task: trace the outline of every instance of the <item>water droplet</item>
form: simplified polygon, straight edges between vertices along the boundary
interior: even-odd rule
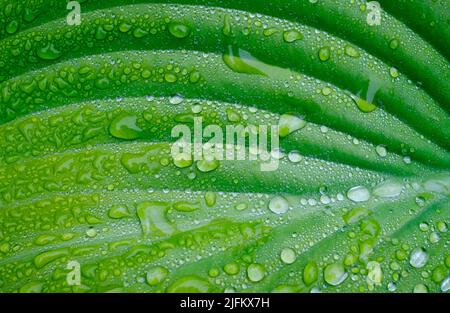
[[[280,117],[279,124],[279,131],[280,137],[285,137],[292,133],[305,127],[306,126],[306,122],[302,119],[292,115],[284,114]]]
[[[378,145],[376,148],[376,153],[381,157],[386,157],[387,155],[387,150],[386,146],[382,145]]]
[[[246,203],[239,203],[241,204],[237,204],[235,207],[236,210],[241,211],[246,210],[248,208],[248,204]]]
[[[200,171],[205,173],[213,171],[217,169],[220,165],[220,161],[216,160],[202,160],[197,162],[197,167]]]
[[[436,226],[437,226],[437,228],[440,232],[445,233],[443,232],[447,232],[447,224],[443,221],[439,221]]]
[[[388,285],[388,290],[391,292],[395,292],[397,288],[397,286],[392,282],[391,281]]]
[[[178,202],[173,205],[173,207],[174,209],[180,212],[191,212],[195,211],[199,209],[199,205],[194,203],[184,202]]]
[[[333,89],[327,86],[326,86],[322,88],[322,94],[325,96],[329,96],[333,91]]]
[[[446,292],[450,290],[450,277],[447,277],[441,284],[441,290],[442,292]]]
[[[200,81],[201,77],[201,76],[200,72],[193,70],[190,74],[189,81],[193,84],[194,84]]]
[[[324,62],[328,60],[329,60],[330,56],[331,56],[331,52],[329,47],[323,47],[319,49],[318,55],[320,60]]]
[[[355,202],[364,202],[369,200],[371,195],[370,196],[370,192],[366,187],[362,186],[358,186],[350,189],[347,193],[347,197],[351,200]]]
[[[247,275],[250,281],[254,282],[258,282],[262,280],[264,278],[266,271],[263,265],[255,263],[251,264],[250,264],[247,269]]]
[[[43,283],[37,281],[33,281],[23,285],[20,289],[20,293],[41,293],[43,285]]]
[[[164,78],[166,82],[173,83],[177,81],[178,79],[176,75],[172,73],[169,72],[164,75]]]
[[[37,268],[41,268],[50,263],[62,257],[67,256],[69,255],[69,251],[66,247],[61,249],[49,251],[44,252],[38,255],[34,258],[34,263]]]
[[[296,254],[294,250],[290,248],[285,248],[281,251],[281,255],[280,256],[283,263],[287,264],[291,264],[295,262],[296,258]]]
[[[109,129],[110,134],[115,137],[120,139],[131,140],[140,138],[142,134],[142,130],[137,124],[137,116],[133,114],[127,113],[122,113],[115,118],[111,123]]]
[[[235,275],[239,273],[240,269],[240,267],[238,263],[234,262],[230,263],[229,263],[224,266],[224,270],[226,274],[231,275]]]
[[[295,151],[291,151],[290,153],[289,151],[288,158],[289,160],[294,163],[300,163],[303,158],[301,154],[299,152]]]
[[[419,229],[423,232],[425,232],[429,230],[429,226],[428,223],[424,222],[423,222],[419,224]]]
[[[122,23],[119,27],[119,31],[125,33],[129,31],[132,27],[132,25],[126,23]]]
[[[175,166],[179,168],[185,168],[190,167],[193,163],[193,159],[191,154],[184,152],[186,153],[181,153],[177,154],[173,161]]]
[[[225,15],[224,18],[224,24],[223,29],[222,31],[225,36],[230,36],[231,34],[231,24],[230,17],[229,15]]]
[[[169,273],[169,272],[165,267],[159,266],[157,266],[152,268],[147,272],[146,277],[146,281],[148,285],[153,286],[160,284],[161,282],[165,280],[165,279]]]
[[[95,229],[91,228],[86,231],[86,235],[91,238],[96,237],[97,233],[97,231]]]
[[[436,232],[432,232],[429,237],[430,243],[434,244],[438,242],[439,242],[440,238],[439,234]]]
[[[184,24],[176,22],[173,22],[169,24],[168,28],[170,33],[175,37],[181,39],[188,37],[191,31],[190,27]]]
[[[130,216],[130,215],[129,211],[127,207],[122,205],[114,205],[108,212],[108,216],[111,218],[115,219],[119,219]]]
[[[216,194],[213,192],[206,192],[205,197],[205,201],[207,206],[212,207],[215,205],[216,201]]]
[[[421,248],[417,248],[413,250],[410,257],[410,262],[409,260],[410,265],[416,268],[421,268],[426,265],[426,264],[428,261],[428,254]]]
[[[95,37],[97,40],[102,40],[106,38],[107,37],[107,33],[101,25],[100,24],[97,28],[96,32]]]
[[[37,53],[38,57],[44,60],[55,60],[62,56],[62,52],[55,48],[56,47],[52,44],[54,43],[48,43],[47,45],[37,50]]]
[[[413,288],[413,292],[416,293],[428,293],[428,289],[426,285],[422,284],[418,284]]]
[[[396,78],[399,76],[399,72],[398,71],[395,67],[391,67],[389,72],[390,72],[391,77]]]
[[[148,35],[148,32],[140,28],[136,28],[133,32],[133,36],[136,38],[142,38]]]
[[[254,58],[251,54],[244,50],[235,48],[236,47],[229,46],[227,52],[223,54],[223,61],[229,68],[235,72],[239,73],[250,74],[254,74],[266,76],[265,72],[258,68],[261,63]]]
[[[206,280],[194,275],[183,277],[177,280],[167,288],[167,293],[205,293],[212,292],[212,287],[210,283]]]
[[[240,114],[234,111],[234,110],[230,108],[226,110],[227,116],[228,121],[235,123],[235,122],[239,122],[241,119],[241,118]]]
[[[392,39],[389,44],[389,47],[394,50],[397,49],[400,43],[398,39]]]
[[[342,216],[343,219],[346,224],[351,224],[360,220],[364,217],[368,215],[368,210],[364,208],[360,208],[356,207],[358,208],[354,208]]]
[[[341,284],[348,277],[348,273],[346,272],[344,266],[341,264],[335,263],[327,266],[324,271],[324,278],[327,283],[333,286],[336,286]]]
[[[280,196],[275,196],[275,197],[271,199],[269,203],[269,210],[276,214],[283,214],[287,212],[289,208],[289,204],[286,199]]]
[[[318,267],[316,263],[311,261],[312,262],[307,263],[303,271],[303,280],[305,284],[309,286],[310,285],[314,283],[318,278]]]
[[[369,282],[373,284],[381,284],[381,283],[383,279],[383,273],[379,262],[373,261],[372,261],[367,264],[368,275],[367,273],[367,277],[368,281]]]
[[[10,22],[6,27],[6,32],[10,34],[15,34],[13,33],[17,32],[19,25],[17,21],[14,20]]]
[[[142,230],[145,235],[153,234],[162,235],[168,235],[173,234],[175,230],[174,225],[170,224],[166,216],[169,205],[164,202],[151,201],[153,202],[145,202],[138,204],[137,209],[137,214],[140,220]]]
[[[367,101],[361,98],[356,96],[352,96],[352,99],[359,109],[361,111],[365,113],[369,113],[373,112],[377,108],[374,104]]]
[[[380,184],[374,189],[373,194],[379,197],[386,198],[392,198],[397,197],[401,194],[403,187],[404,186],[400,183],[395,181],[387,181]]]
[[[350,56],[351,57],[356,58],[360,56],[360,54],[353,46],[347,45],[346,45],[344,49],[346,55]]]
[[[174,105],[177,105],[182,103],[184,99],[181,95],[176,94],[171,97],[170,96],[169,102]]]
[[[288,30],[283,33],[283,38],[285,42],[290,43],[303,39],[303,36],[299,31],[295,30]]]

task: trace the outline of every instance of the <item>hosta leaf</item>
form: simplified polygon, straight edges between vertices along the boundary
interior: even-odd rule
[[[450,209],[450,157],[448,21],[449,4],[443,1],[388,1],[282,0],[146,1],[122,0],[81,2],[81,26],[67,24],[66,1],[0,0],[0,292],[347,292],[447,292],[450,288],[450,262],[448,228]],[[226,134],[229,126],[249,127],[250,131],[272,126],[280,131],[280,147],[271,151],[268,157],[280,163],[275,171],[263,171],[263,160],[179,160],[173,157],[174,127],[183,126],[194,134],[200,120],[203,129],[210,125]],[[232,148],[235,153],[250,148],[246,138]],[[379,24],[373,24],[373,14],[379,14]]]

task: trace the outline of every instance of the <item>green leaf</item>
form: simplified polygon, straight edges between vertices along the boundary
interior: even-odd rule
[[[432,1],[381,1],[381,25],[369,25],[370,3],[352,1],[266,0],[82,1],[82,25],[67,26],[65,1],[51,0],[35,2],[2,0],[0,14],[0,292],[319,292],[449,292],[450,256],[448,252],[450,205],[450,100],[448,40],[448,3]],[[225,133],[230,125],[257,131],[267,125],[279,130],[280,150],[271,151],[270,158],[279,162],[277,171],[262,171],[264,160],[195,160],[188,154],[184,160],[173,158],[173,128],[180,125],[194,133],[200,119],[203,129],[210,126]],[[249,148],[248,138],[233,148]]]

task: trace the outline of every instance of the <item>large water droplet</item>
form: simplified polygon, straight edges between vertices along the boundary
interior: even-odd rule
[[[55,48],[56,47],[52,44],[54,43],[48,43],[47,45],[37,50],[37,53],[38,57],[44,60],[55,60],[62,56],[62,52]]]
[[[291,264],[295,262],[296,258],[296,254],[294,250],[290,248],[284,248],[281,252],[280,256],[283,263],[287,264]]]
[[[305,127],[306,126],[306,122],[302,119],[292,115],[284,114],[280,117],[279,124],[279,131],[280,137],[285,137],[292,133]]]
[[[323,47],[319,49],[318,55],[320,60],[324,62],[330,59],[331,52],[329,47]]]
[[[450,277],[447,277],[441,284],[441,290],[442,292],[446,292],[450,290]]]
[[[377,154],[381,157],[386,157],[387,155],[387,150],[385,146],[383,145],[378,145],[376,148],[376,150]]]
[[[272,198],[269,203],[269,210],[276,214],[283,214],[287,212],[289,208],[289,205],[286,199],[280,196],[275,196],[277,197]]]
[[[303,36],[299,31],[295,30],[288,30],[283,33],[283,38],[285,42],[290,43],[303,39]]]
[[[417,248],[413,250],[410,257],[410,265],[416,268],[421,268],[426,265],[426,264],[428,261],[428,254],[421,248]]]
[[[152,202],[146,202],[140,203],[137,207],[137,214],[140,220],[142,230],[145,235],[153,234],[162,235],[168,235],[172,234],[175,230],[174,226],[170,224],[166,216],[167,210],[169,209],[169,205],[164,202],[158,202],[154,201]]]
[[[324,278],[327,283],[333,286],[336,286],[341,284],[348,277],[348,273],[345,270],[344,266],[342,264],[334,263],[336,264],[331,264],[326,267],[324,271]]]
[[[250,264],[247,269],[247,275],[250,281],[254,282],[258,282],[262,280],[264,278],[266,271],[263,265],[255,263],[254,264]]]
[[[190,27],[184,24],[177,22],[173,22],[169,24],[168,28],[170,33],[175,37],[181,39],[185,38],[189,35],[191,31]]]
[[[373,190],[373,194],[379,197],[386,198],[392,198],[397,197],[401,194],[403,187],[404,186],[400,183],[395,181],[387,181],[380,184]]]
[[[349,45],[346,45],[344,49],[346,55],[350,56],[351,57],[356,58],[360,56],[360,53],[353,47]]]
[[[373,112],[377,108],[374,104],[367,101],[361,98],[356,96],[352,96],[353,101],[354,101],[357,106],[359,110],[365,113],[369,113]]]
[[[308,286],[314,283],[318,278],[318,267],[316,263],[312,261],[311,261],[307,263],[303,271],[303,280],[305,283]]]
[[[217,169],[220,165],[220,161],[216,160],[202,160],[197,162],[197,167],[200,171],[205,173],[213,171]]]
[[[115,137],[120,139],[131,140],[135,139],[140,138],[142,133],[142,129],[137,126],[137,116],[133,114],[126,113],[122,113],[113,120],[110,125],[109,130],[110,134]]]
[[[358,186],[350,189],[347,193],[347,197],[351,200],[355,202],[364,202],[369,200],[370,198],[370,192],[366,187],[362,186]]]
[[[381,284],[381,283],[383,279],[383,273],[379,262],[373,261],[372,261],[367,264],[368,275],[367,273],[367,276],[368,282],[374,284]]]
[[[162,282],[167,276],[169,272],[167,269],[161,266],[157,266],[152,268],[147,272],[146,277],[146,281],[150,286],[154,286]]]

